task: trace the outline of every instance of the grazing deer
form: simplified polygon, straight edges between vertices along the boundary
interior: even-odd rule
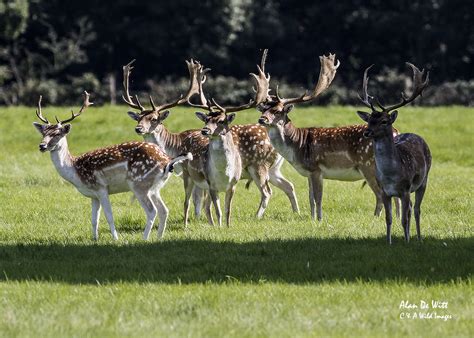
[[[150,96],[150,102],[152,109],[145,109],[139,102],[137,96],[133,100],[128,91],[129,74],[131,69],[127,64],[124,68],[124,88],[125,92],[124,101],[133,108],[142,111],[138,114],[129,112],[132,117],[138,121],[137,132],[144,133],[145,139],[151,142],[161,145],[166,151],[175,152],[192,152],[194,159],[188,162],[183,171],[185,187],[185,224],[187,224],[188,209],[190,196],[193,186],[205,190],[209,190],[209,185],[206,179],[205,157],[208,151],[209,140],[201,134],[200,130],[190,130],[177,134],[170,133],[161,123],[169,116],[169,111],[162,111],[164,105],[156,107]],[[262,175],[268,174],[270,182],[285,192],[289,199],[295,212],[299,211],[298,205],[293,185],[282,176],[280,169],[284,159],[273,151],[269,151],[275,158],[268,169],[263,171],[260,167],[268,163],[262,164],[262,159],[253,156],[254,153],[268,153],[267,149],[269,145],[267,135],[260,140],[261,136],[266,135],[266,131],[258,125],[244,126],[238,125],[230,128],[237,139],[238,149],[244,159],[245,168],[257,168],[259,173],[250,175],[242,175],[241,179],[251,179],[256,182],[262,196],[261,206],[257,213],[258,218],[262,216],[270,198],[271,190]],[[166,108],[184,104],[203,109],[208,109],[207,101],[202,90],[202,85],[206,79],[205,74],[208,70],[197,62],[192,60],[187,63],[190,79],[190,85],[187,93],[176,100],[174,105],[166,104]],[[266,52],[264,52],[258,76],[252,73],[261,89],[256,99],[260,101],[264,99],[263,93],[268,94],[268,79],[264,74],[264,67]],[[201,104],[194,104],[189,101],[195,94],[199,94]],[[206,206],[206,215],[209,223],[213,224],[212,216],[208,206]],[[220,214],[220,206],[216,208],[216,213]],[[221,224],[221,216],[218,223]]]
[[[272,145],[301,175],[308,178],[309,198],[312,219],[322,220],[322,205],[323,179],[350,181],[365,179],[376,196],[376,202],[375,215],[379,215],[382,208],[382,193],[375,177],[375,165],[371,141],[362,137],[367,127],[359,125],[331,128],[297,128],[291,121],[288,115],[294,104],[312,101],[328,88],[334,78],[340,62],[335,63],[335,55],[331,54],[327,57],[322,55],[320,58],[321,68],[318,82],[312,91],[295,98],[284,99],[279,96],[277,87],[276,94],[257,107],[263,113],[257,122],[266,127]]]
[[[382,105],[380,101],[367,93],[368,78],[367,74],[372,65],[365,70],[363,81],[363,96],[361,100],[365,106],[371,109],[371,113],[357,111],[360,118],[369,124],[364,133],[365,138],[373,139],[376,168],[376,178],[382,188],[382,197],[385,210],[387,231],[387,241],[391,245],[391,226],[392,222],[391,197],[400,197],[402,204],[402,222],[405,240],[409,242],[410,232],[410,224],[412,204],[410,198],[410,193],[415,192],[415,199],[414,212],[418,239],[421,240],[420,225],[420,207],[426,190],[428,175],[431,165],[432,157],[428,146],[424,139],[415,134],[405,133],[394,136],[392,132],[392,126],[396,119],[398,114],[396,109],[406,105],[422,94],[429,81],[429,71],[423,81],[424,73],[411,63],[406,63],[413,70],[413,93],[409,96],[402,92],[402,99],[399,103],[386,107]],[[374,103],[378,106],[380,110],[375,109]]]
[[[94,150],[77,157],[73,156],[69,151],[66,136],[70,131],[71,127],[69,123],[79,116],[91,104],[88,93],[84,91],[84,102],[80,110],[76,115],[73,111],[71,118],[61,121],[56,118],[57,124],[52,124],[43,116],[41,106],[41,95],[39,99],[36,115],[44,124],[34,122],[34,125],[43,137],[39,147],[40,152],[49,151],[53,162],[59,174],[67,181],[73,184],[78,191],[92,200],[92,232],[94,240],[98,240],[98,225],[101,206],[103,209],[114,240],[118,239],[109,198],[110,194],[132,191],[146,213],[147,220],[143,238],[148,239],[157,214],[160,220],[158,231],[159,239],[163,236],[165,230],[168,210],[160,196],[160,190],[165,184],[174,165],[193,158],[190,153],[172,159],[167,155],[156,145],[144,142],[129,142]]]
[[[207,70],[202,67],[199,63],[192,60],[186,61],[190,77],[190,85],[187,94],[171,102],[156,106],[151,96],[149,98],[151,109],[146,109],[140,102],[137,95],[133,100],[129,92],[129,80],[132,69],[132,65],[135,60],[133,60],[128,64],[123,67],[123,86],[124,92],[123,99],[131,108],[141,111],[137,113],[129,110],[128,115],[138,123],[135,129],[136,133],[143,136],[145,141],[157,144],[168,156],[173,157],[189,152],[198,153],[203,151],[207,148],[208,142],[207,138],[203,137],[199,130],[188,130],[178,133],[172,133],[163,125],[163,121],[168,117],[170,113],[169,109],[175,106],[181,105],[189,101],[192,96],[199,93],[198,79],[204,82],[206,78],[204,74]],[[184,208],[184,218],[185,226],[187,226],[189,217],[189,204],[191,196],[193,194],[194,207],[196,218],[200,216],[203,191],[199,186],[196,186],[188,173],[188,166],[192,165],[189,161],[183,168],[183,172],[182,176],[183,180],[185,193]],[[210,215],[209,204],[206,208],[206,214],[209,220]],[[193,165],[198,165],[199,157],[193,161]]]
[[[271,145],[265,128],[258,125],[243,125],[229,126],[235,117],[236,112],[256,107],[260,103],[267,99],[269,88],[269,81],[270,77],[265,75],[264,68],[267,53],[266,49],[263,54],[261,64],[258,68],[258,74],[251,74],[256,81],[257,87],[255,97],[249,103],[232,107],[223,107],[217,104],[214,99],[208,102],[202,90],[202,81],[200,81],[201,105],[191,104],[192,106],[207,110],[209,113],[196,112],[196,116],[206,124],[201,131],[203,135],[209,138],[209,145],[204,157],[204,170],[203,175],[209,187],[210,195],[215,208],[219,224],[221,224],[222,215],[219,204],[219,192],[225,191],[225,209],[226,225],[230,225],[231,206],[236,184],[239,179],[252,179],[256,184],[261,194],[261,199],[257,214],[258,218],[262,217],[268,204],[272,192],[269,183],[273,184],[284,191],[290,200],[294,212],[300,212],[294,189],[293,184],[284,178],[280,171],[283,159]]]

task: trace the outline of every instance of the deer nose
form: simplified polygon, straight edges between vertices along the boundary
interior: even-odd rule
[[[39,145],[39,149],[41,152],[45,152],[47,149],[47,145],[44,143],[40,143]]]
[[[259,124],[264,125],[268,123],[268,119],[267,118],[262,116],[262,117],[259,118],[258,121]]]
[[[211,132],[209,128],[206,127],[201,130],[202,135],[207,136],[211,134]]]
[[[136,133],[139,134],[143,134],[143,128],[141,126],[137,126],[135,129]]]

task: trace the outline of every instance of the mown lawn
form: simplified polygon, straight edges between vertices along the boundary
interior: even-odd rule
[[[326,181],[323,202],[324,220],[320,223],[310,221],[306,181],[285,163],[284,174],[295,183],[301,209],[301,215],[293,215],[286,196],[276,187],[263,221],[253,218],[260,197],[254,184],[248,192],[240,182],[234,203],[232,228],[209,227],[204,220],[193,220],[188,230],[184,230],[182,212],[183,195],[181,179],[173,176],[161,193],[171,212],[164,241],[158,241],[155,230],[150,243],[141,240],[146,215],[138,205],[130,202],[130,194],[116,195],[111,199],[120,239],[113,243],[105,219],[101,218],[99,242],[92,242],[90,226],[90,202],[60,178],[47,155],[36,150],[41,138],[31,124],[35,119],[34,108],[1,108],[0,116],[0,336],[288,336],[472,336],[474,332],[473,285],[474,253],[472,189],[474,185],[473,118],[474,109],[459,107],[422,108],[407,107],[400,112],[396,127],[401,131],[415,132],[425,137],[433,152],[433,165],[422,211],[423,242],[404,243],[400,224],[393,227],[393,246],[386,245],[384,220],[372,216],[375,200],[369,188],[361,189],[361,182],[350,183]],[[126,114],[126,107],[90,108],[75,121],[68,140],[73,153],[78,154],[98,147],[140,138],[133,131],[134,123]],[[359,123],[355,107],[298,108],[290,114],[297,126],[334,126]],[[176,109],[166,121],[169,128],[175,131],[201,126],[191,110]],[[433,301],[448,302],[447,309],[411,310],[399,308],[402,301],[418,304]],[[406,312],[447,314],[452,319],[399,319]],[[258,114],[254,111],[239,113],[237,124],[257,121]],[[69,108],[43,108],[48,117],[68,115]]]

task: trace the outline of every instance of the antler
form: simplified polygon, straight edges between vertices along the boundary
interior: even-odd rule
[[[427,86],[429,82],[429,72],[427,72],[424,82],[423,79],[425,72],[424,68],[421,72],[415,65],[406,61],[406,65],[412,69],[413,73],[413,92],[408,98],[404,92],[401,93],[402,99],[399,103],[391,106],[386,107],[380,106],[384,111],[391,111],[401,107],[411,102],[417,98],[417,97],[422,95],[423,91]]]
[[[71,118],[64,120],[61,121],[55,116],[56,121],[60,124],[64,124],[70,122],[76,118],[76,117],[80,116],[85,109],[91,105],[93,105],[93,103],[89,101],[90,94],[86,91],[84,91],[84,101],[82,106],[78,113],[76,115],[72,110],[71,113]]]
[[[38,102],[38,106],[36,112],[37,117],[43,122],[49,125],[50,123],[42,114],[41,103],[42,99],[42,95],[40,95],[39,98]]]
[[[256,88],[253,88],[255,92],[255,97],[248,102],[247,104],[243,104],[238,106],[232,106],[224,107],[218,104],[215,99],[211,99],[212,105],[208,103],[208,110],[211,111],[214,109],[227,113],[228,112],[235,112],[252,108],[265,101],[269,98],[269,87],[270,75],[265,73],[265,64],[268,52],[266,48],[263,52],[260,65],[257,65],[258,70],[258,74],[250,73],[251,76],[255,79],[256,83]]]
[[[423,91],[427,86],[429,82],[429,73],[428,71],[424,82],[423,78],[425,71],[424,69],[421,71],[415,66],[407,61],[407,65],[412,68],[413,72],[413,84],[414,88],[413,92],[409,98],[404,92],[401,93],[402,99],[400,103],[391,106],[385,107],[381,104],[377,97],[371,96],[367,93],[367,88],[369,77],[367,76],[368,72],[373,65],[369,66],[364,72],[363,85],[363,93],[364,97],[359,96],[359,98],[364,105],[370,108],[374,111],[376,111],[373,104],[374,101],[383,111],[388,112],[394,110],[403,106],[413,101],[417,97],[421,95]]]
[[[122,98],[131,108],[140,110],[142,113],[145,109],[144,106],[139,102],[138,96],[135,96],[136,103],[134,103],[132,98],[129,93],[129,77],[133,68],[132,64],[135,62],[135,58],[127,64],[128,65],[123,66],[123,85],[125,93],[123,95],[122,93]],[[150,100],[151,102],[151,98],[150,96]]]
[[[372,65],[366,68],[364,72],[362,88],[363,90],[363,97],[361,97],[359,93],[358,96],[362,103],[366,106],[370,108],[374,111],[375,111],[373,104],[374,97],[368,94],[367,90],[369,78],[368,75],[368,71],[374,66],[372,63]]]
[[[301,96],[294,98],[284,99],[279,96],[278,89],[278,85],[276,92],[276,98],[278,102],[284,105],[294,103],[298,103],[307,102],[313,100],[321,94],[325,90],[329,87],[335,76],[337,69],[340,65],[339,59],[335,64],[335,54],[329,54],[329,56],[323,56],[325,55],[319,57],[321,65],[320,72],[317,84],[314,88],[309,94],[305,91]]]
[[[189,87],[185,95],[180,94],[179,99],[156,106],[151,95],[149,95],[149,101],[152,109],[148,111],[145,108],[140,102],[137,95],[134,96],[134,101],[129,93],[129,77],[133,68],[132,65],[135,60],[133,60],[128,64],[123,67],[123,85],[125,94],[121,96],[125,102],[131,107],[140,111],[142,115],[146,115],[164,110],[186,103],[199,108],[207,107],[207,102],[202,91],[202,85],[206,79],[205,73],[211,69],[204,69],[200,63],[191,59],[190,61],[186,61],[190,77],[190,82]],[[197,94],[200,95],[202,104],[200,105],[190,103],[190,98]]]

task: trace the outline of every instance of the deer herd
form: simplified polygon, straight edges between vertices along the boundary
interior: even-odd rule
[[[132,141],[94,150],[77,157],[70,154],[66,137],[71,130],[70,122],[77,118],[92,104],[85,90],[82,108],[68,119],[51,124],[42,112],[40,95],[36,115],[42,123],[33,123],[43,137],[38,149],[42,152],[49,151],[55,168],[64,179],[74,185],[79,192],[91,199],[92,213],[92,236],[97,241],[99,216],[102,207],[114,240],[118,239],[110,202],[109,195],[131,191],[146,213],[146,222],[143,238],[148,239],[156,218],[159,218],[158,237],[163,238],[169,211],[159,193],[173,171],[182,177],[184,186],[184,226],[188,226],[190,201],[193,200],[195,214],[198,218],[203,208],[209,224],[214,225],[213,207],[218,225],[223,224],[219,193],[225,191],[224,214],[226,226],[231,224],[232,201],[239,180],[247,180],[246,186],[255,183],[260,193],[260,203],[256,212],[257,219],[263,217],[272,193],[272,185],[282,190],[289,199],[293,212],[300,213],[294,186],[280,171],[285,159],[299,174],[307,178],[311,218],[320,221],[322,217],[323,179],[346,181],[364,180],[376,196],[375,215],[379,215],[384,207],[387,231],[387,241],[391,245],[392,196],[403,226],[405,240],[409,242],[412,205],[409,194],[415,192],[414,212],[418,239],[421,240],[420,227],[420,207],[425,191],[431,163],[431,155],[427,144],[420,136],[410,133],[400,134],[393,126],[398,114],[397,109],[411,102],[421,95],[428,83],[429,75],[407,62],[413,73],[413,89],[410,95],[403,93],[400,102],[387,107],[381,101],[367,92],[369,67],[364,71],[361,101],[371,112],[356,112],[368,124],[331,128],[295,126],[289,117],[294,105],[314,100],[330,86],[340,64],[333,54],[319,57],[321,66],[318,81],[312,89],[292,98],[281,98],[278,87],[270,94],[270,75],[264,70],[268,51],[264,50],[257,73],[249,73],[255,82],[254,95],[250,101],[237,106],[223,106],[213,98],[207,98],[204,90],[208,69],[195,60],[186,61],[189,74],[189,86],[187,92],[172,100],[157,105],[149,94],[149,109],[143,106],[137,95],[131,96],[129,87],[133,61],[123,67],[123,101],[133,109],[127,113],[136,123],[135,132],[144,138],[144,142]],[[196,117],[204,123],[202,129],[193,129],[175,133],[169,131],[164,124],[172,108],[179,106],[197,108]],[[232,125],[237,112],[251,109],[261,111],[257,124]]]

